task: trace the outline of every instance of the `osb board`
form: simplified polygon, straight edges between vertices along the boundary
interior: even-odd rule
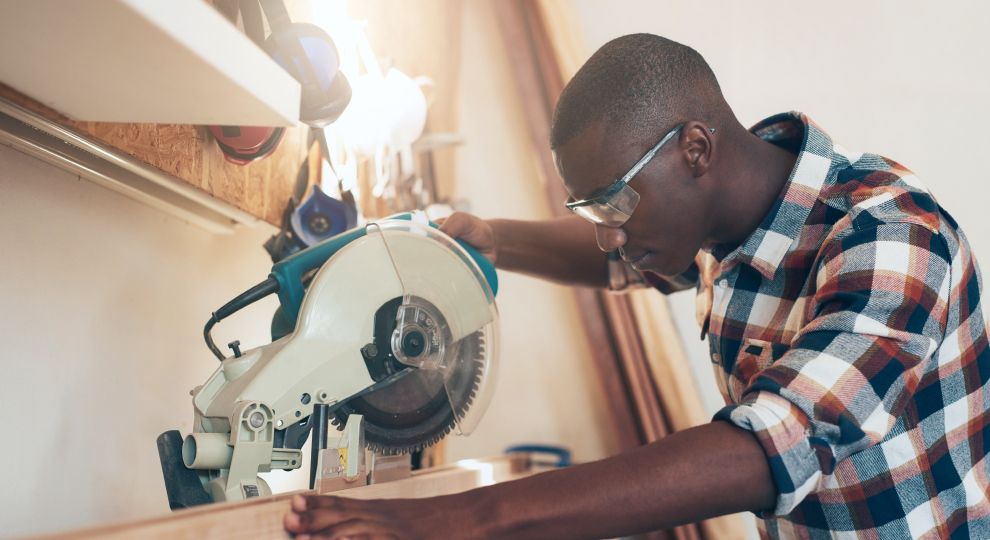
[[[298,170],[306,158],[306,129],[301,127],[286,129],[284,137],[276,151],[265,159],[243,166],[236,165],[226,161],[206,128],[202,126],[163,124],[129,124],[75,121],[0,83],[0,96],[91,139],[125,153],[254,216],[276,225],[280,224],[282,211],[291,196]]]
[[[169,539],[253,538],[260,539],[290,539],[283,527],[283,516],[288,511],[291,498],[294,494],[311,492],[295,492],[244,501],[196,507],[152,518],[45,536],[47,540],[64,539]],[[393,498],[401,497],[420,498],[461,492],[493,482],[503,482],[530,475],[536,471],[526,454],[509,457],[501,457],[479,461],[469,468],[455,466],[414,472],[411,478],[339,491],[333,495],[362,499]]]

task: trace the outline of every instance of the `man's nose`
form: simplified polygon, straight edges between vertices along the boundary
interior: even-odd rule
[[[616,227],[608,227],[600,225],[596,225],[596,237],[598,245],[601,250],[608,252],[618,249],[625,245],[627,241],[626,233],[620,228]]]

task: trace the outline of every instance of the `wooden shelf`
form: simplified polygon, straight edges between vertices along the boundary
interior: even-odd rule
[[[277,226],[292,192],[299,169],[310,161],[311,180],[318,180],[319,169],[306,146],[306,128],[298,125],[299,84],[209,4],[201,0],[106,0],[79,2],[72,0],[6,0],[0,3],[0,97],[67,132],[68,136],[55,136],[92,154],[75,156],[81,152],[49,152],[2,127],[7,144],[214,232],[230,232],[230,228],[257,218]],[[243,167],[227,162],[204,125],[289,125],[277,150],[267,158]],[[139,178],[113,169],[94,176],[83,171],[108,160],[118,165],[129,160],[148,170],[137,172],[147,180],[137,187]],[[52,136],[34,121],[25,123]]]
[[[64,36],[72,35],[84,42],[95,29],[80,30],[96,8],[105,4],[125,14],[118,17],[135,17],[135,6],[181,13],[192,28],[214,27],[252,55],[262,55],[260,63],[272,62],[212,7],[221,0],[102,0],[86,2],[67,0],[0,0],[0,97],[85,139],[147,166],[164,177],[189,186],[235,211],[210,219],[221,228],[251,221],[236,213],[241,212],[278,226],[301,166],[309,166],[311,183],[320,181],[319,155],[306,147],[306,127],[289,127],[274,154],[243,167],[227,162],[205,126],[212,122],[190,119],[106,121],[83,120],[88,117],[63,104],[62,98],[46,98],[18,83],[10,73],[24,71],[27,77],[54,78],[56,87],[70,99],[104,77],[120,77],[125,69],[112,68],[114,51],[92,51],[93,72],[82,72],[60,60],[27,62],[20,54],[40,48],[57,57],[60,49],[77,47]],[[352,16],[369,21],[367,32],[377,54],[412,76],[425,75],[435,81],[427,130],[435,132],[457,132],[457,68],[459,60],[462,7],[457,0],[419,0],[414,8],[398,9],[388,0],[365,0],[352,4]],[[138,89],[118,79],[110,88],[95,92],[100,105],[114,109],[132,98],[143,98],[138,114],[146,104],[175,100],[203,84],[185,75],[173,75],[168,98],[161,98],[160,87]],[[453,193],[454,153],[442,150],[435,158],[434,167],[441,195],[449,196]],[[311,21],[312,13],[307,0],[291,0],[288,5],[293,21]],[[391,212],[375,211],[377,201],[367,197],[360,202],[367,216],[386,215]],[[58,24],[70,27],[61,38],[34,41],[24,34],[59,36]],[[204,221],[182,210],[170,212],[193,222]],[[134,197],[159,208],[163,206],[142,194]],[[240,116],[224,124],[251,125]],[[164,26],[175,23],[175,17],[169,16],[159,23]],[[165,30],[157,31],[166,44],[171,39]],[[79,20],[73,23],[70,14],[78,11]],[[214,40],[206,31],[198,39]],[[287,75],[276,67],[277,77]],[[14,35],[23,37],[24,43],[18,43]],[[183,104],[181,114],[191,114]],[[131,196],[133,190],[117,189]],[[48,23],[47,15],[60,23]],[[212,22],[191,22],[196,18]],[[207,102],[206,97],[193,105]],[[209,231],[218,227],[207,224]]]

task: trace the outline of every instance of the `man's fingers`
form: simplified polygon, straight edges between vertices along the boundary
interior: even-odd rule
[[[485,232],[482,226],[485,222],[478,217],[462,212],[455,212],[446,219],[440,227],[441,231],[455,238],[461,238],[465,241],[480,248],[486,243]]]
[[[290,532],[298,532],[301,526],[299,519],[299,515],[295,511],[290,511],[283,515],[283,525],[286,530]]]
[[[421,516],[425,512],[419,511],[409,505],[415,505],[417,501],[394,501],[382,500],[368,501],[329,496],[296,496],[290,501],[291,510],[284,515],[283,522],[286,532],[293,533],[296,539],[310,540],[318,538],[392,540],[421,540],[432,535],[424,535],[422,531],[417,532],[414,520],[409,520],[410,516]]]
[[[346,505],[347,500],[339,497],[323,495],[297,495],[293,498],[292,505],[293,510],[298,511],[303,511],[320,508],[339,509]]]
[[[401,540],[403,537],[393,528],[381,522],[360,518],[356,518],[341,522],[319,531],[318,537],[333,540],[356,539],[381,540]]]
[[[308,495],[310,496],[297,495],[290,501],[291,511],[286,514],[283,520],[284,527],[290,532],[315,534],[327,528],[350,519],[357,519],[369,521],[373,520],[376,515],[368,512],[368,505],[363,501],[331,496]]]
[[[437,222],[441,231],[455,238],[462,236],[466,231],[470,229],[470,215],[460,212],[454,212],[453,214]]]
[[[353,520],[369,523],[373,523],[377,515],[355,508],[324,507],[320,508],[313,508],[303,511],[293,511],[286,514],[283,520],[283,524],[286,530],[295,533],[326,534],[327,530],[343,523],[347,523]]]
[[[324,508],[298,512],[290,512],[286,514],[283,520],[283,525],[287,531],[295,533],[305,533],[316,534],[328,528],[349,518],[351,514],[345,514],[341,511]]]
[[[455,212],[448,217],[440,227],[441,231],[450,236],[461,240],[472,246],[493,263],[495,259],[495,241],[493,232],[489,224],[478,217],[462,212]]]

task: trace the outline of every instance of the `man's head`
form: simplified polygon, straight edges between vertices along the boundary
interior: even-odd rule
[[[604,45],[582,67],[564,89],[556,106],[551,133],[551,144],[561,174],[573,200],[592,198],[620,187],[614,183],[629,172],[664,136],[681,127],[628,182],[628,186],[640,197],[634,211],[624,224],[598,225],[598,241],[603,250],[622,249],[623,256],[638,268],[672,275],[686,269],[697,252],[711,236],[711,209],[716,193],[713,175],[716,139],[737,121],[723,98],[715,76],[703,58],[695,50],[657,35],[637,34],[620,37]]]

